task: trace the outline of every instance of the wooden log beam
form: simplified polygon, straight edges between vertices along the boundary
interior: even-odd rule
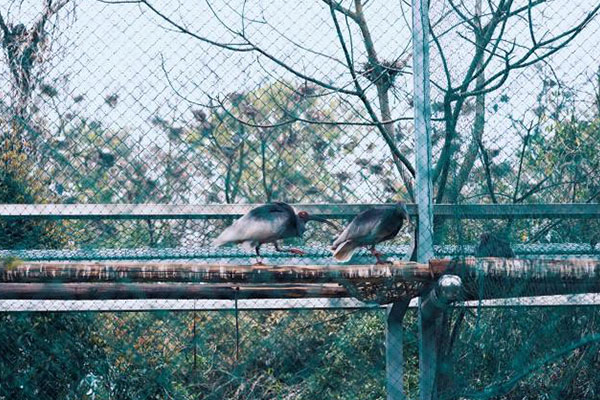
[[[587,293],[600,293],[600,260],[584,259],[556,260],[536,259],[468,258],[460,261],[438,260],[431,260],[431,269],[437,273],[442,271],[460,276],[463,282],[464,292],[463,300],[518,297]]]
[[[271,286],[273,285],[255,285],[206,284],[172,283],[161,284],[153,283],[67,283],[63,284],[51,283],[0,283],[0,299],[24,299],[33,300],[37,299],[58,300],[97,300],[120,299],[238,299],[332,298],[349,297],[346,289],[336,284],[300,284]]]
[[[483,274],[490,278],[497,277],[501,278],[520,279],[526,278],[545,279],[587,280],[600,278],[600,260],[596,259],[509,259],[490,257],[482,258],[469,257],[459,260],[437,259],[430,262],[433,271],[440,273],[446,273],[450,270],[471,274]]]
[[[270,288],[269,295],[272,299],[279,289],[293,286],[314,284],[343,286],[358,290],[370,283],[397,282],[428,284],[444,274],[453,274],[461,277],[465,293],[459,300],[470,300],[532,296],[587,293],[600,293],[600,260],[548,260],[540,259],[530,260],[487,258],[480,259],[468,258],[463,260],[433,260],[428,264],[409,262],[397,262],[392,265],[334,265],[246,266],[192,262],[25,262],[13,261],[0,266],[0,282],[14,284],[38,284],[48,288],[54,284],[87,284],[81,287],[90,288],[94,286],[110,288],[117,298],[121,298],[118,289],[129,283],[141,284],[136,288],[154,293],[161,293],[169,298],[209,298],[213,294],[218,298],[232,286]],[[1,298],[19,298],[17,288],[26,289],[26,286],[1,286],[0,290],[9,290],[0,295]],[[204,283],[189,292],[177,292],[177,283]],[[320,293],[310,291],[298,291],[297,295],[310,297]],[[347,291],[340,289],[336,296],[332,294],[322,296],[345,297],[349,295]],[[94,292],[90,289],[85,293],[92,298]],[[211,286],[219,289],[199,289]],[[258,295],[256,289],[250,296]],[[105,295],[101,290],[97,296]]]
[[[379,278],[395,278],[413,281],[429,281],[431,278],[427,264],[400,261],[390,265],[292,265],[264,266],[221,264],[213,264],[197,262],[125,262],[117,261],[77,262],[21,262],[17,260],[8,268],[0,267],[0,282],[111,282],[115,281],[148,282],[211,282],[234,283],[306,283],[344,281],[361,281]]]
[[[600,260],[590,259],[568,259],[564,260],[530,259],[470,258],[457,260],[445,259],[434,259],[428,264],[405,261],[397,261],[390,265],[346,265],[334,264],[312,265],[283,265],[265,266],[212,263],[197,261],[164,261],[160,262],[148,261],[53,261],[49,262],[10,260],[0,264],[0,282],[51,282],[118,281],[118,280],[150,282],[164,281],[177,282],[270,282],[274,283],[285,282],[306,283],[337,279],[366,280],[377,278],[397,278],[412,282],[427,282],[444,274],[451,273],[457,274],[463,278],[484,276],[491,279],[500,279],[518,280],[522,279],[579,281],[584,282],[600,278]]]

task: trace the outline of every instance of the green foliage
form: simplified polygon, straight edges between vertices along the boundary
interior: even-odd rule
[[[2,313],[0,317],[0,353],[0,399],[79,399],[77,389],[88,373],[97,369],[104,359],[102,352],[96,344],[93,331],[89,328],[96,318],[91,314],[18,313],[12,314]]]
[[[242,201],[259,202],[274,200],[283,200],[291,202],[302,202],[309,198],[313,201],[335,201],[345,194],[342,185],[338,193],[330,189],[338,187],[337,180],[331,169],[341,148],[342,129],[338,126],[317,124],[328,119],[335,109],[335,105],[325,104],[315,95],[317,88],[305,87],[295,90],[282,83],[263,87],[251,92],[230,94],[223,110],[215,108],[207,115],[204,111],[196,110],[194,114],[197,125],[187,132],[185,139],[205,160],[205,164],[211,168],[212,184],[206,188],[208,200],[230,203]],[[303,124],[293,122],[298,118],[318,122]]]
[[[59,247],[65,242],[60,232],[60,225],[54,222],[42,221],[33,221],[29,219],[22,219],[4,220],[0,220],[0,248],[11,249],[44,248],[54,248]],[[0,203],[33,203],[34,199],[29,188],[25,187],[19,180],[15,179],[15,174],[5,171],[0,171]]]
[[[15,135],[20,131],[14,123],[8,123],[0,114],[0,131],[2,135],[0,142],[0,204],[12,203],[23,204],[44,203],[50,201],[52,197],[47,187],[47,180],[40,179],[41,172],[28,155],[31,151],[29,143],[22,137]],[[46,221],[36,221],[29,219],[0,219],[0,248],[9,249],[40,248],[56,248],[64,244],[64,237],[61,233],[59,223]]]
[[[230,93],[218,107],[191,110],[191,117],[170,110],[150,116],[148,130],[111,126],[109,117],[95,118],[77,106],[85,99],[57,83],[40,85],[44,112],[26,103],[19,114],[1,109],[3,141],[0,153],[0,203],[246,203],[282,200],[293,202],[370,202],[405,198],[407,190],[393,169],[393,159],[372,125],[354,129],[330,122],[347,114],[346,121],[357,122],[353,104],[326,100],[319,88],[303,83],[279,81],[248,91]],[[237,317],[233,312],[0,314],[0,399],[318,399],[385,399],[384,310],[362,311],[243,311]],[[441,370],[444,388],[441,399],[592,399],[600,397],[598,330],[595,308],[535,309],[508,309],[454,310],[445,321],[449,332],[456,332],[456,339],[442,351],[450,357]],[[600,119],[584,116],[575,109],[573,93],[544,78],[531,127],[516,117],[514,139],[521,151],[508,155],[488,132],[478,146],[470,147],[476,105],[472,98],[462,103],[452,118],[442,102],[433,104],[433,112],[459,126],[434,126],[434,147],[441,149],[443,135],[456,135],[447,169],[460,173],[462,157],[476,155],[455,201],[485,203],[594,202],[600,192]],[[220,225],[214,221],[176,224],[168,221],[78,221],[61,223],[23,219],[0,220],[0,249],[186,247],[206,243]],[[600,240],[599,221],[495,221],[440,224],[437,243],[475,243],[482,230],[504,230],[513,242],[575,242]],[[415,313],[411,310],[405,318],[405,386],[410,399],[418,397],[418,334]],[[398,126],[395,136],[402,153],[412,158],[411,127]],[[106,110],[118,110],[125,96],[112,92],[101,100]],[[487,112],[500,113],[511,101],[512,95],[502,94]],[[0,259],[0,269],[13,269],[19,259]],[[15,125],[14,114],[31,116]]]
[[[549,198],[554,202],[587,202],[594,199],[600,189],[600,156],[596,150],[600,139],[600,119],[583,120],[572,117],[566,120],[554,122],[547,128],[547,132],[541,133],[531,138],[532,142],[532,148],[527,160],[528,167],[537,170],[543,171],[547,177],[547,187],[561,188],[564,190],[551,190],[545,198]]]
[[[176,399],[271,399],[275,398],[372,400],[385,398],[383,331],[383,310],[353,312],[297,311],[265,311],[239,312],[239,350],[236,354],[235,314],[230,312],[141,313],[31,314],[22,313],[0,315],[0,337],[4,340],[0,348],[5,355],[0,361],[0,398],[40,399],[61,398],[107,400],[116,398],[130,400],[169,398]]]
[[[467,315],[458,325],[459,338],[449,352],[446,374],[449,383],[442,399],[498,399],[507,400],[538,399],[579,399],[596,398],[600,392],[600,380],[589,374],[600,366],[598,355],[600,348],[600,339],[597,335],[599,324],[597,313],[592,307],[572,307],[528,308],[526,312],[515,308],[481,309],[476,311],[475,315]],[[466,311],[457,309],[458,313]]]
[[[22,260],[17,257],[11,256],[3,258],[0,258],[0,271],[3,270],[9,271],[16,268],[20,265],[22,264]]]

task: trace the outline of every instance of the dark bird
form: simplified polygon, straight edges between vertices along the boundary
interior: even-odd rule
[[[515,255],[508,241],[492,233],[487,232],[480,235],[480,241],[476,249],[475,254],[476,257],[491,257],[514,258]]]
[[[254,208],[223,231],[213,242],[213,246],[218,247],[228,243],[234,243],[239,244],[248,251],[255,250],[258,260],[257,264],[261,264],[260,259],[260,248],[262,244],[273,243],[277,252],[289,252],[298,255],[304,255],[303,251],[294,248],[286,249],[280,248],[277,241],[282,239],[302,236],[305,230],[305,224],[309,221],[316,221],[328,224],[338,231],[339,229],[335,224],[323,218],[310,215],[305,211],[295,212],[291,206],[282,202],[274,202]]]
[[[335,241],[332,246],[333,255],[336,260],[344,262],[349,260],[357,248],[364,246],[369,247],[372,255],[376,257],[378,264],[387,263],[381,259],[381,253],[375,250],[375,245],[381,242],[393,239],[398,233],[402,227],[405,220],[409,223],[409,217],[408,212],[404,203],[400,202],[399,203],[371,208],[360,213],[355,217]]]
[[[596,244],[599,242],[600,238],[600,234],[595,234],[590,240],[590,245],[592,250],[595,250]]]

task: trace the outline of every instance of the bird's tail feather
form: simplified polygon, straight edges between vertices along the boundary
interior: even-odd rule
[[[212,245],[214,247],[219,247],[231,242],[231,233],[229,229],[225,229],[218,237],[213,240]]]
[[[211,243],[212,245],[212,247],[218,247],[222,246],[227,243],[227,241],[220,237],[218,237]]]
[[[333,257],[337,260],[341,262],[345,262],[350,260],[357,247],[357,245],[350,241],[346,241],[337,246],[337,247],[333,253]]]

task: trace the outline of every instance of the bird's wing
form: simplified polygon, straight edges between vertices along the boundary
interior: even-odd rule
[[[389,209],[385,211],[378,225],[375,229],[375,239],[374,237],[376,243],[392,239],[396,236],[402,227],[405,219],[404,215],[397,212],[397,209]]]
[[[355,241],[359,242],[370,241],[380,229],[381,222],[385,220],[386,214],[390,211],[386,208],[380,207],[378,208],[372,208],[358,214],[334,242],[331,248],[335,249],[342,243],[348,241]]]
[[[477,247],[475,253],[475,257],[493,257],[514,258],[515,256],[514,252],[511,247],[508,241],[493,235],[489,235],[486,239],[482,238]]]
[[[253,209],[236,221],[222,232],[213,243],[216,247],[231,242],[237,243],[246,241],[261,242],[267,242],[278,239],[290,217],[289,210],[277,203],[273,204],[267,204]],[[286,205],[293,212],[291,207]]]
[[[281,214],[284,215],[295,215],[293,208],[287,204],[282,202],[273,202],[255,208],[249,211],[245,216],[258,219],[268,219],[275,215]]]

